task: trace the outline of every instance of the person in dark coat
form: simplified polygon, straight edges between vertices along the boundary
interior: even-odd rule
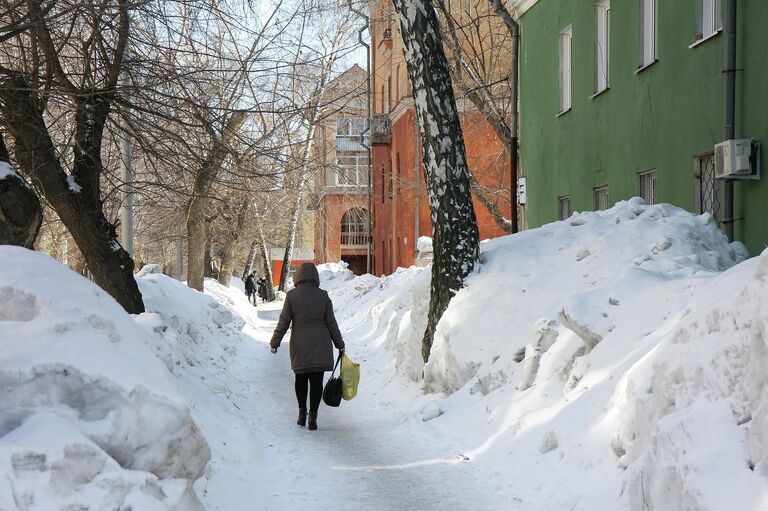
[[[245,292],[247,296],[249,301],[256,305],[256,278],[255,271],[249,274],[245,281]]]
[[[294,276],[295,287],[288,292],[276,327],[270,343],[272,354],[276,353],[287,330],[291,325],[290,348],[291,367],[295,374],[295,390],[299,408],[298,426],[305,426],[307,418],[307,392],[309,387],[310,404],[309,409],[309,430],[317,429],[317,414],[323,391],[323,375],[325,371],[332,371],[334,364],[333,345],[343,353],[345,345],[334,315],[332,302],[326,291],[319,288],[319,275],[316,266],[310,262],[300,265]]]
[[[262,276],[262,277],[258,279],[258,295],[262,300],[262,301],[266,302],[267,298],[267,292],[266,281],[265,277]]]

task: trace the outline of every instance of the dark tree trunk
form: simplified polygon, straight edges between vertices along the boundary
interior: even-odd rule
[[[463,282],[473,269],[478,256],[479,240],[477,224],[471,197],[471,187],[462,132],[451,84],[450,71],[443,49],[437,14],[430,0],[394,0],[404,44],[406,61],[415,101],[417,119],[423,144],[422,154],[426,185],[429,193],[433,236],[434,257],[432,269],[430,305],[427,325],[422,344],[422,359],[428,360],[437,324],[455,292],[463,286]]]
[[[10,166],[10,158],[4,142],[3,135],[0,131],[0,244],[16,245],[32,249],[42,224],[43,216],[42,206],[36,194]]]
[[[100,194],[99,181],[101,170],[101,143],[104,126],[111,106],[107,97],[97,93],[76,96],[77,110],[73,174],[68,181],[43,119],[42,112],[30,92],[32,88],[21,78],[4,80],[0,85],[0,101],[4,122],[14,139],[15,158],[20,170],[38,187],[68,229],[79,248],[96,283],[113,297],[130,313],[145,312],[142,297],[133,275],[134,263],[130,256],[119,244],[115,228],[104,216]]]
[[[212,252],[212,241],[209,234],[208,236],[204,251],[204,270],[203,274],[204,278],[218,278],[218,271],[215,265]],[[205,229],[208,231],[208,228]]]
[[[233,229],[226,234],[222,249],[222,253],[221,266],[218,278],[218,282],[225,287],[229,287],[233,273],[234,259],[234,253],[240,234],[244,228],[248,206],[248,201],[244,200],[240,205],[237,215],[237,222]]]
[[[196,177],[193,189],[193,194],[187,205],[187,231],[188,235],[187,274],[187,286],[202,292],[205,273],[205,253],[207,241],[207,227],[205,219],[210,200],[209,194],[227,155],[230,151],[230,145],[247,118],[247,113],[242,111],[236,111],[231,113],[221,133],[213,140],[211,149],[209,154],[202,164]]]

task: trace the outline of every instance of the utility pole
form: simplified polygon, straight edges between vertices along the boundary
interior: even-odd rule
[[[122,117],[123,151],[123,157],[121,161],[121,175],[124,187],[124,197],[121,209],[121,239],[123,247],[133,259],[134,254],[133,225],[133,194],[132,149],[132,142],[130,129],[130,125],[127,118],[127,107],[125,107]],[[127,90],[129,83],[129,78],[124,70],[121,79],[124,90]]]
[[[177,220],[176,222],[177,228],[176,251],[176,257],[177,279],[182,282],[184,281],[184,262],[183,239],[183,226],[185,224],[182,220],[182,209],[178,208],[176,215]]]

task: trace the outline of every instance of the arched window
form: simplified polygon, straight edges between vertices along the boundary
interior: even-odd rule
[[[366,246],[368,238],[368,213],[366,209],[362,208],[352,208],[343,215],[341,222],[341,246]]]

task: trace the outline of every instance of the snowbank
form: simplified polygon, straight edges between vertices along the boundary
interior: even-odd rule
[[[0,335],[0,469],[0,509],[92,509],[196,509],[198,505],[190,482],[201,476],[210,454],[207,444],[195,425],[170,373],[149,347],[159,344],[155,336],[139,325],[107,293],[46,255],[16,247],[0,246]]]
[[[438,326],[429,364],[421,363],[420,346],[429,294],[429,273],[413,267],[385,278],[366,276],[350,279],[339,270],[328,284],[352,356],[364,359],[361,392],[373,393],[382,403],[396,403],[406,423],[459,453],[495,479],[499,492],[510,497],[510,508],[530,511],[556,509],[587,510],[693,510],[768,509],[768,346],[768,252],[742,263],[747,254],[740,244],[729,244],[708,215],[695,216],[671,205],[648,205],[634,198],[605,211],[575,214],[570,219],[481,244],[481,265],[455,297]],[[408,384],[408,380],[419,380],[426,395]]]

